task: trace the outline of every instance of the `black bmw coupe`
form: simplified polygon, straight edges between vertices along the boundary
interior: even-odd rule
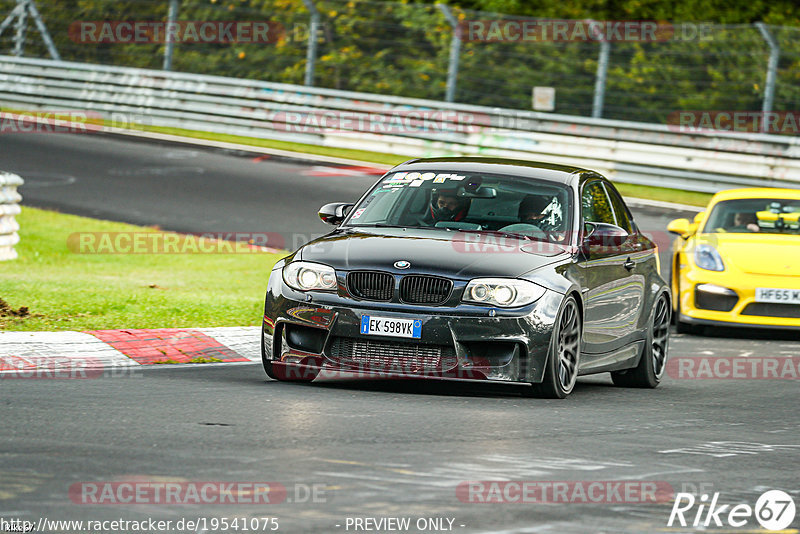
[[[389,170],[357,203],[329,203],[318,211],[323,221],[336,227],[332,232],[305,245],[276,264],[268,282],[262,333],[262,357],[266,375],[282,381],[311,381],[321,370],[393,377],[424,377],[523,383],[532,394],[562,399],[571,393],[579,375],[610,372],[615,385],[652,388],[658,385],[664,373],[668,351],[671,298],[667,283],[660,277],[656,245],[641,233],[618,192],[606,178],[591,170],[533,162],[483,158],[415,159]]]

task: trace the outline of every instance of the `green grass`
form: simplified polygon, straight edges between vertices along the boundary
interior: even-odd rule
[[[670,202],[695,206],[705,207],[713,196],[711,193],[706,193],[672,189],[660,187],[614,182],[614,184],[622,195],[626,197],[637,198]]]
[[[412,156],[406,156],[361,150],[328,147],[276,140],[197,131],[174,128],[151,126],[137,126],[136,129],[147,131],[200,139],[224,142],[284,150],[306,154],[319,155],[350,159],[367,162],[390,165],[394,166],[409,160]]]
[[[0,263],[0,296],[13,311],[27,306],[30,315],[18,317],[0,309],[0,329],[20,331],[232,326],[259,325],[263,312],[263,301],[271,268],[283,254],[260,252],[237,253],[127,254],[88,254],[73,252],[68,245],[69,235],[81,232],[156,232],[156,228],[148,228],[69,215],[24,206],[19,217],[21,242],[16,246],[19,259]],[[240,245],[238,251],[253,250]]]

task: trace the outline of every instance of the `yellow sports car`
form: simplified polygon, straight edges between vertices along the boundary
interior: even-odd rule
[[[764,188],[753,188],[721,191],[712,198],[706,210],[698,214],[692,222],[687,219],[672,220],[667,231],[680,235],[673,243],[672,284],[674,315],[679,332],[687,332],[704,325],[762,327],[800,329],[800,190]]]

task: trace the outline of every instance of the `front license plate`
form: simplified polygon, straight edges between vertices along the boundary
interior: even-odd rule
[[[755,298],[756,302],[773,303],[777,303],[800,304],[800,290],[765,288],[757,288]]]
[[[422,321],[418,319],[406,319],[392,318],[362,315],[360,333],[366,335],[378,335],[400,337],[417,339],[421,338],[421,331]]]

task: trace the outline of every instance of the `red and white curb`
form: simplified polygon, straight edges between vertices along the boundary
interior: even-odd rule
[[[239,362],[260,362],[260,327],[221,327],[217,328],[188,328],[109,330],[78,332],[0,332],[0,378],[13,376],[26,377],[48,376],[59,378],[59,373],[66,378],[90,371],[95,375],[99,372],[148,365],[171,364],[221,364]]]
[[[301,171],[301,174],[308,176],[323,177],[348,176],[381,176],[386,173],[386,168],[367,166],[351,166],[317,166]]]

